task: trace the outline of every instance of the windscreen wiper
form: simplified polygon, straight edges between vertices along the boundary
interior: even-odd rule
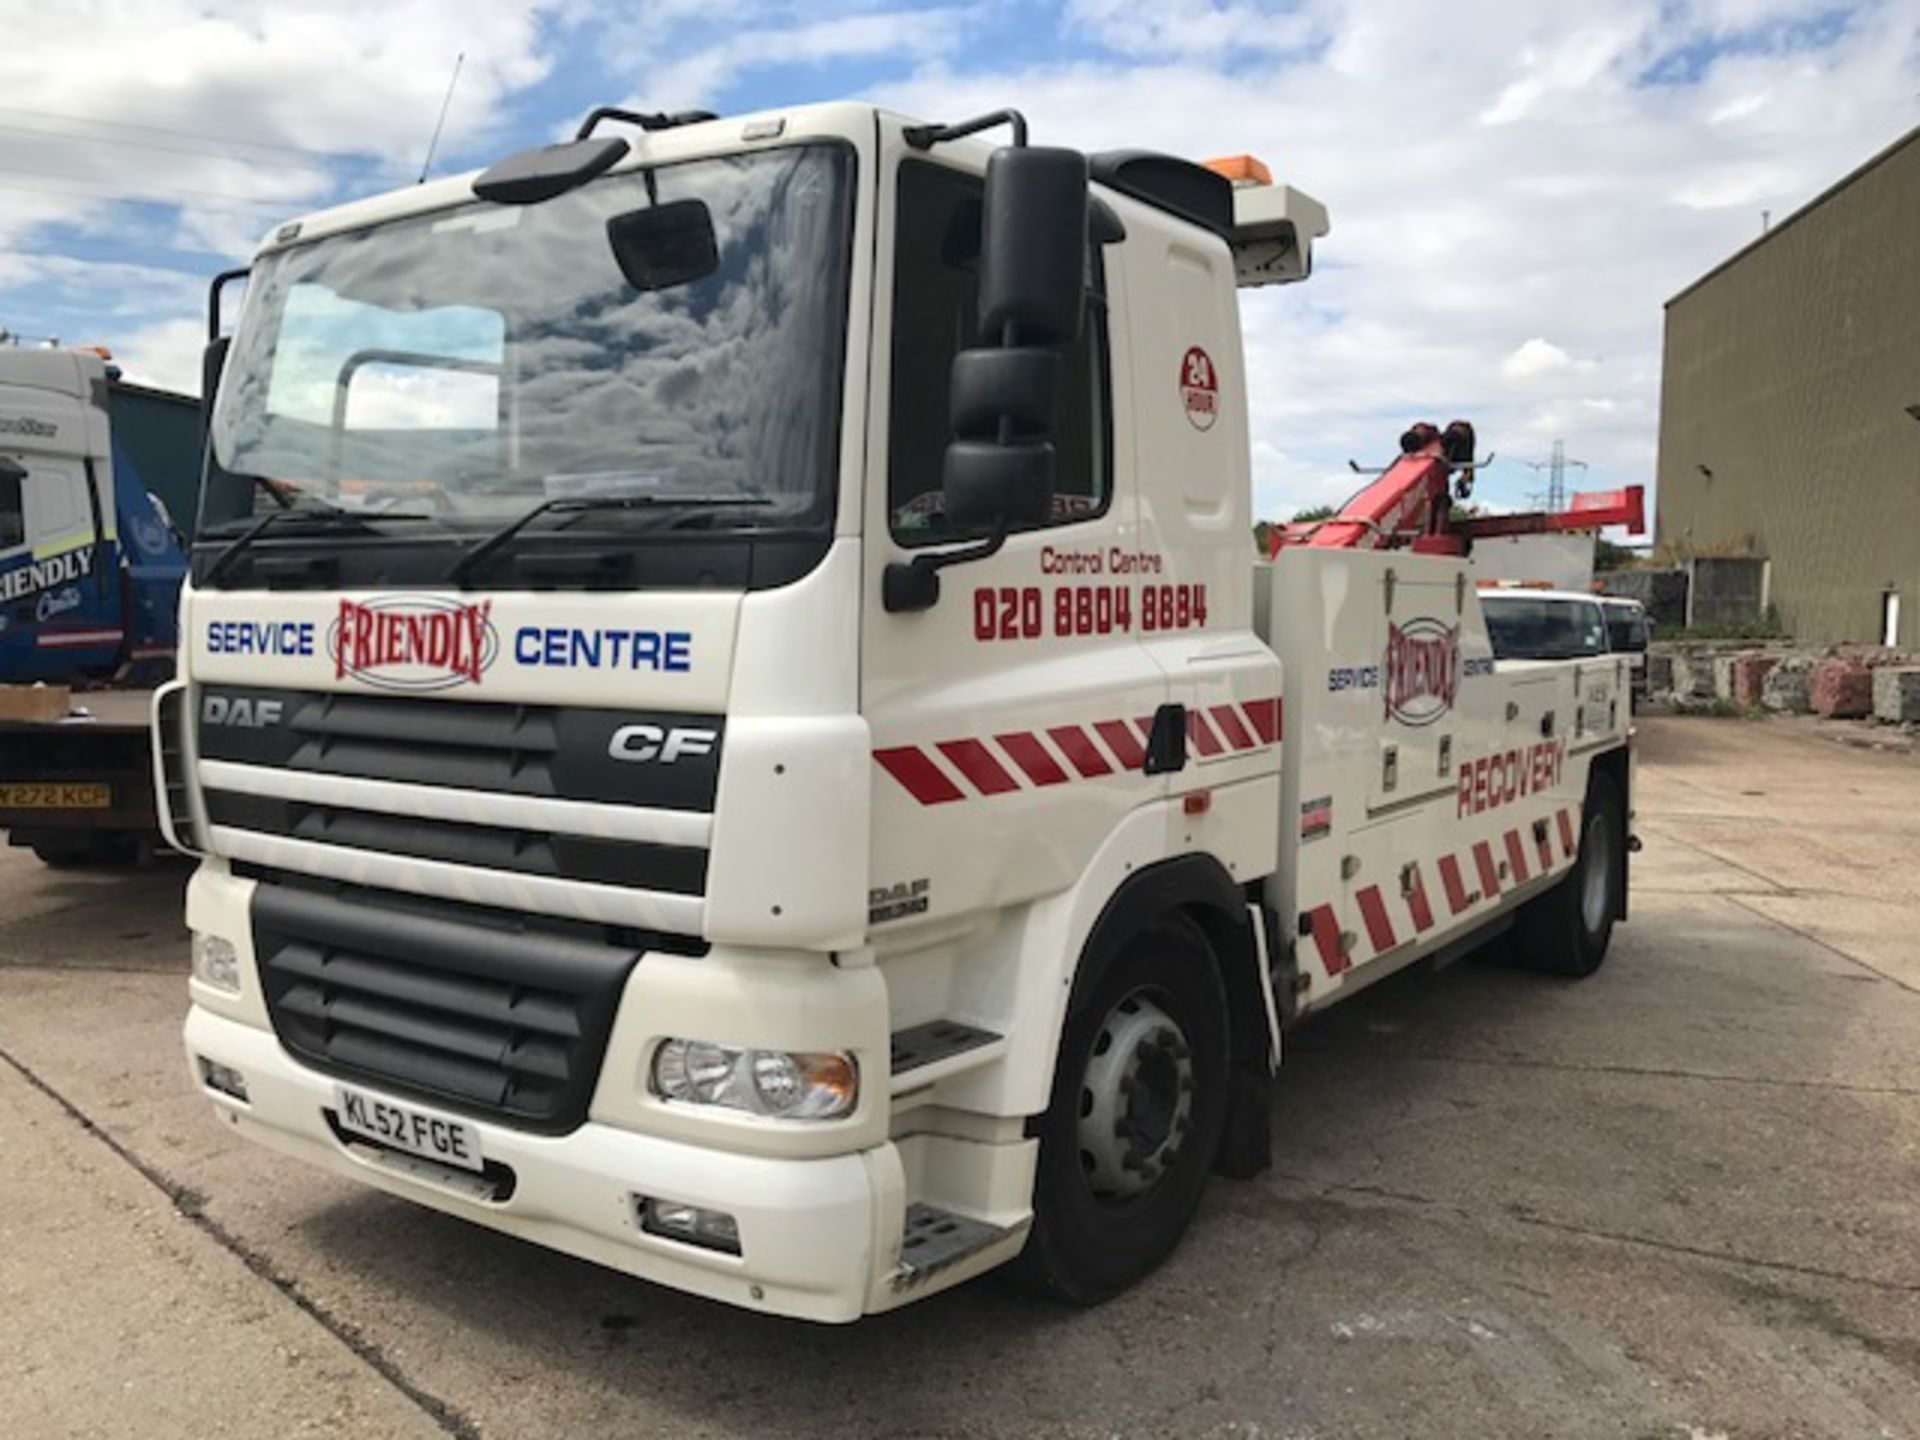
[[[546,498],[479,541],[455,562],[445,577],[447,583],[459,583],[475,572],[481,564],[513,541],[526,526],[543,515],[604,510],[632,510],[668,507],[706,507],[763,506],[773,503],[769,497],[754,495],[698,495],[680,496],[643,494],[639,495],[560,496]]]
[[[306,505],[297,505],[281,496],[262,477],[254,477],[255,483],[282,501],[283,508],[269,512],[246,527],[217,554],[198,583],[210,587],[226,573],[246,550],[267,530],[292,521],[325,522],[330,526],[346,525],[358,529],[371,528],[368,522],[373,519],[428,519],[433,517],[414,512],[379,512],[375,515],[368,515],[310,497]]]

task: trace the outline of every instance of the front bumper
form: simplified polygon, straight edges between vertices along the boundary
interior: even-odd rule
[[[900,1156],[890,1142],[857,1153],[819,1158],[789,1158],[735,1153],[590,1122],[563,1136],[538,1136],[464,1116],[488,1160],[511,1168],[514,1188],[504,1201],[477,1199],[454,1173],[340,1141],[327,1118],[336,1101],[334,1081],[293,1061],[272,1033],[192,1006],[184,1034],[194,1082],[243,1136],[417,1203],[658,1283],[752,1309],[814,1320],[845,1321],[900,1302],[891,1281],[899,1250],[906,1187]],[[703,1206],[737,1217],[742,1254],[719,1254],[641,1231],[635,1215],[635,1196]],[[206,1087],[198,1061],[204,1058],[240,1072],[249,1095],[245,1103]],[[355,1081],[355,1088],[378,1094],[378,1087]]]

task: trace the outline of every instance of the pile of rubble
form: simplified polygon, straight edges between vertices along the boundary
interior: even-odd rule
[[[1649,657],[1649,698],[1683,712],[1738,710],[1812,715],[1835,719],[1874,719],[1884,724],[1920,728],[1920,662],[1905,651],[1864,647],[1834,647],[1817,653],[1778,645],[1760,647],[1722,643],[1660,646]]]

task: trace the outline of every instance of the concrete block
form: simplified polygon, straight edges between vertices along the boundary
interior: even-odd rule
[[[1822,660],[1814,666],[1809,691],[1814,714],[1829,718],[1862,718],[1870,714],[1873,708],[1872,671],[1857,660],[1846,658]]]
[[[1668,694],[1674,689],[1673,655],[1650,651],[1646,657],[1647,673],[1647,688],[1650,694]]]
[[[1674,653],[1672,689],[1676,697],[1692,699],[1711,699],[1714,694],[1713,658],[1710,652],[1680,650]]]
[[[1874,670],[1872,681],[1873,711],[1875,718],[1885,723],[1900,724],[1920,724],[1920,667],[1884,666]]]
[[[1761,653],[1739,655],[1735,658],[1731,699],[1743,707],[1755,707],[1762,703],[1765,679],[1779,662],[1779,656]]]
[[[1770,668],[1762,679],[1761,704],[1770,711],[1785,713],[1808,713],[1811,709],[1810,680],[1814,662],[1810,657],[1789,654]]]
[[[1731,702],[1734,697],[1734,679],[1737,656],[1731,653],[1712,656],[1713,692],[1714,698]]]

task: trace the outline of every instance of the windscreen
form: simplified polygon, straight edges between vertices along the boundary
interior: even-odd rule
[[[1605,627],[1598,604],[1578,600],[1531,596],[1484,596],[1482,606],[1495,659],[1566,659],[1606,653],[1608,647]]]
[[[363,512],[423,515],[455,529],[490,528],[546,499],[597,496],[739,501],[728,522],[758,527],[824,525],[831,517],[847,304],[853,157],[844,147],[819,144],[695,161],[610,176],[538,205],[475,204],[329,237],[270,255],[255,269],[216,407],[203,527],[245,518],[303,496]]]

